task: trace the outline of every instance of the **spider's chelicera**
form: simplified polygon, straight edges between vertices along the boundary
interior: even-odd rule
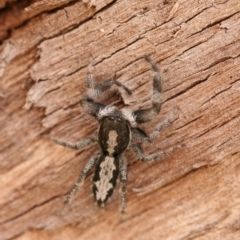
[[[147,156],[144,155],[141,146],[144,141],[151,142],[156,138],[160,131],[167,127],[167,126],[176,119],[167,119],[158,125],[149,137],[138,125],[152,120],[159,114],[162,102],[160,94],[162,90],[160,73],[155,63],[147,56],[144,57],[150,64],[154,71],[153,86],[152,107],[147,109],[141,109],[132,112],[126,109],[119,109],[115,106],[111,105],[105,105],[97,101],[112,87],[114,87],[125,92],[129,95],[133,94],[129,89],[116,80],[111,79],[95,86],[94,85],[92,74],[88,72],[87,79],[87,93],[80,102],[85,112],[94,117],[99,123],[98,137],[90,137],[76,143],[67,142],[57,139],[53,139],[60,145],[73,149],[77,149],[85,147],[97,140],[102,151],[90,159],[80,174],[75,184],[68,194],[64,204],[64,208],[70,202],[83,183],[90,170],[95,166],[95,171],[93,179],[93,189],[94,197],[99,206],[103,206],[108,199],[113,193],[119,176],[120,182],[120,211],[124,213],[126,206],[126,194],[127,172],[127,165],[123,155],[124,151],[129,147],[135,152],[137,157],[142,161],[150,161],[161,157],[165,154],[161,152]]]

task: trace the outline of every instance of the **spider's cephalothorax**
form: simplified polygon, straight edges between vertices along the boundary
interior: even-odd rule
[[[93,80],[92,75],[88,72],[87,81],[87,93],[80,103],[84,110],[98,120],[100,126],[98,132],[98,137],[90,137],[76,143],[67,142],[55,139],[56,142],[66,147],[74,149],[78,149],[86,146],[93,142],[98,141],[101,149],[101,152],[93,156],[86,165],[79,176],[78,180],[68,194],[64,206],[69,204],[91,169],[95,166],[95,173],[93,179],[93,191],[95,199],[99,206],[103,206],[107,200],[112,194],[117,182],[118,176],[120,180],[121,204],[121,212],[125,212],[126,199],[127,165],[123,155],[124,151],[129,147],[133,149],[137,156],[142,161],[150,161],[165,155],[161,152],[147,156],[144,155],[140,144],[145,141],[150,142],[156,138],[160,131],[168,126],[168,125],[176,119],[167,119],[156,127],[150,137],[136,125],[150,121],[157,116],[160,111],[161,105],[161,98],[160,94],[162,89],[161,84],[160,72],[157,67],[147,55],[145,58],[151,65],[155,73],[153,80],[153,89],[152,108],[137,110],[132,112],[124,108],[119,110],[117,107],[96,102],[112,87],[125,91],[128,95],[132,94],[130,90],[116,80],[111,79],[95,86]]]

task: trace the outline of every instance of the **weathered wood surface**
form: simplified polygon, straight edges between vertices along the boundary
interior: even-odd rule
[[[163,0],[133,1],[123,0],[115,1],[111,0],[67,1],[37,1],[1,2],[0,25],[0,141],[0,239],[134,239],[150,240],[161,239],[195,239],[199,240],[212,239],[240,239],[240,135],[239,131],[240,121],[239,97],[240,93],[240,0]],[[134,91],[134,102],[129,108],[133,109],[150,106],[151,94],[152,74],[147,63],[141,57],[147,53],[161,68],[164,92],[163,96],[164,102],[161,113],[156,120],[142,126],[149,134],[158,122],[164,120],[177,106],[181,109],[179,119],[159,136],[152,145],[143,145],[146,153],[175,148],[164,160],[151,163],[137,162],[134,154],[130,151],[125,155],[129,162],[128,198],[127,211],[123,218],[119,218],[118,190],[104,210],[94,206],[91,190],[91,175],[87,180],[69,208],[60,217],[56,214],[61,207],[64,200],[64,196],[72,185],[86,162],[97,149],[96,145],[77,151],[66,149],[50,141],[46,135],[73,141],[86,137],[97,129],[97,122],[83,112],[79,105],[79,100],[84,93],[86,74],[91,54],[94,67],[94,73],[99,81],[116,75],[120,81]]]

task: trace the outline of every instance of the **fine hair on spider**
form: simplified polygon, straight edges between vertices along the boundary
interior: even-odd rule
[[[116,80],[110,79],[95,86],[92,74],[88,71],[87,78],[87,90],[85,96],[79,101],[85,112],[95,118],[99,124],[98,136],[92,136],[75,143],[63,141],[52,137],[55,142],[65,147],[73,149],[77,149],[85,147],[96,141],[100,147],[100,152],[91,157],[80,174],[76,182],[67,195],[62,211],[71,201],[83,183],[92,168],[95,167],[95,172],[93,178],[93,184],[92,188],[95,200],[99,206],[103,207],[110,196],[112,195],[117,183],[118,177],[120,181],[120,213],[125,212],[126,206],[127,163],[123,155],[125,151],[129,148],[133,150],[139,160],[145,162],[154,160],[164,156],[164,152],[160,152],[146,156],[143,152],[141,145],[144,142],[152,142],[162,130],[169,126],[172,122],[176,120],[178,116],[171,117],[166,119],[155,127],[152,134],[149,136],[142,130],[138,126],[138,125],[151,121],[159,114],[162,103],[161,96],[162,88],[160,71],[156,65],[149,56],[144,56],[145,60],[150,64],[154,72],[153,85],[152,106],[149,108],[132,111],[123,108],[119,109],[112,104],[106,105],[100,102],[102,96],[113,86],[119,91],[124,91],[127,95],[131,95],[132,91]]]

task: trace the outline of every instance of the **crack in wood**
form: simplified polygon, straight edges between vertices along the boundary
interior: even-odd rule
[[[46,200],[38,204],[36,204],[30,208],[19,214],[6,220],[2,222],[0,222],[0,226],[1,225],[8,223],[17,219],[23,216],[37,208],[42,206],[52,201],[53,200],[58,198],[62,196],[62,194],[58,195],[57,195]]]
[[[229,19],[235,15],[237,15],[240,11],[236,11],[238,12],[235,12],[232,14],[225,17],[220,18],[220,19],[213,22],[207,25],[199,31],[198,31],[191,35],[192,36],[193,36],[202,32],[209,28],[210,28],[223,22],[224,21],[228,20]]]
[[[190,90],[192,90],[199,85],[207,81],[208,81],[209,77],[212,76],[212,73],[211,73],[207,75],[204,79],[198,80],[195,82],[189,85],[189,86],[173,95],[170,97],[166,99],[168,101],[178,97],[182,95],[183,94],[184,94]]]
[[[227,90],[228,90],[233,86],[228,86],[228,87],[216,93],[214,91],[215,94],[201,104],[201,108],[202,107],[206,104],[210,102],[210,101],[214,99],[220,95],[225,92],[227,92]]]

